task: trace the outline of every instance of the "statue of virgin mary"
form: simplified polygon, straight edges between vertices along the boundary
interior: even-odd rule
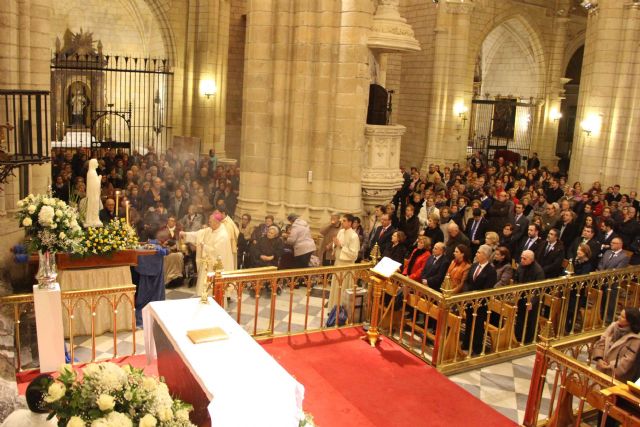
[[[88,170],[86,178],[86,210],[85,214],[84,227],[102,227],[102,223],[99,218],[100,202],[101,186],[100,188],[101,179],[97,172],[98,163],[97,159],[91,159],[89,162]]]

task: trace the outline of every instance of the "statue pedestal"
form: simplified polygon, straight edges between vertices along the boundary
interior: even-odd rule
[[[52,141],[52,147],[56,148],[61,147],[90,147],[92,142],[95,142],[95,137],[92,136],[90,131],[80,130],[70,130],[66,132],[66,133],[62,140],[62,141]]]
[[[34,304],[36,319],[40,371],[41,373],[57,371],[65,362],[64,341],[62,315],[62,307],[60,286],[56,283],[54,289],[41,289],[36,285],[33,286]]]
[[[401,125],[365,125],[365,163],[363,168],[361,184],[363,205],[367,216],[373,214],[374,206],[380,204],[385,204],[391,201],[396,192],[401,186],[403,182],[403,178],[399,168],[400,164],[400,156],[401,138],[407,129]]]

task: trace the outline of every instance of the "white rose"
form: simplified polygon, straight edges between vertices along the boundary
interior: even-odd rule
[[[176,412],[176,418],[179,420],[185,420],[185,421],[189,419],[189,411],[185,409],[181,409],[177,411]]]
[[[67,424],[67,427],[85,427],[86,423],[83,419],[77,416],[72,416],[69,420]]]
[[[27,209],[29,213],[30,214],[31,214],[35,213],[36,209],[36,206],[32,204],[30,205],[29,205]]]
[[[154,378],[150,377],[145,377],[143,380],[142,386],[144,390],[151,391],[155,391],[158,385],[157,381]]]
[[[66,391],[66,387],[61,382],[55,382],[50,385],[48,389],[47,394],[44,398],[44,402],[50,403],[54,402],[60,399],[65,395]]]
[[[49,206],[42,206],[38,215],[38,220],[41,225],[46,226],[50,225],[52,222],[55,214],[54,209]]]
[[[151,414],[147,414],[139,420],[139,427],[154,427],[157,425],[157,421],[155,417]]]
[[[100,369],[98,364],[94,363],[87,365],[83,368],[83,374],[85,377],[88,376],[94,376],[100,372]]]
[[[133,397],[133,395],[131,391],[128,390],[124,392],[123,396],[125,400],[130,401]]]
[[[63,212],[62,211],[58,209],[58,210],[55,211],[55,213],[56,217],[61,218],[63,216]]]
[[[27,217],[23,219],[22,224],[23,226],[28,227],[32,225],[32,221],[31,218]]]
[[[62,233],[59,233],[59,237],[60,239],[64,239],[66,238],[66,234],[64,232],[60,232]]]
[[[91,427],[111,427],[111,425],[107,420],[106,418],[100,418],[95,420],[91,423]]]
[[[62,208],[62,207],[66,207],[64,206],[66,205],[64,201],[60,200],[57,203],[58,206]]]
[[[17,207],[19,208],[23,208],[26,203],[26,201],[22,200],[21,200],[17,202]]]
[[[109,411],[113,409],[115,405],[115,399],[111,396],[106,394],[102,394],[97,398],[96,403],[101,411]]]
[[[119,427],[132,427],[133,424],[130,418],[125,414],[118,412],[110,412],[108,416],[106,417],[108,422],[109,422],[108,426]]]
[[[161,421],[168,421],[172,419],[173,417],[173,412],[171,408],[169,407],[163,407],[165,408],[160,408],[158,411],[158,416]]]
[[[45,205],[50,205],[52,204],[52,200],[49,198],[46,197],[42,199],[42,203]]]

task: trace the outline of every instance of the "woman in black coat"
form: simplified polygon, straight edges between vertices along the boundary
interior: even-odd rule
[[[404,262],[406,254],[406,248],[404,244],[406,237],[405,233],[399,230],[392,234],[391,240],[392,244],[390,247],[386,248],[383,254],[383,257],[388,257],[401,264],[404,265]]]

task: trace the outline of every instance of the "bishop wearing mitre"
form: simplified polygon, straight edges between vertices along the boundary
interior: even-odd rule
[[[186,232],[182,231],[179,235],[189,243],[194,244],[196,248],[196,264],[198,272],[196,295],[200,295],[207,288],[207,273],[214,270],[214,266],[219,256],[222,261],[224,271],[230,271],[234,269],[234,264],[231,245],[231,240],[226,229],[222,224],[223,216],[219,213],[214,213],[209,218],[208,227],[192,232]]]

